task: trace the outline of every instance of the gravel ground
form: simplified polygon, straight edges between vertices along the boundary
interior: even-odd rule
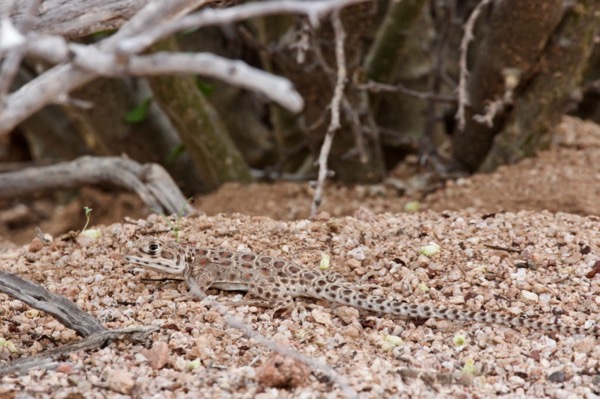
[[[147,219],[103,227],[101,239],[56,240],[43,248],[37,243],[0,252],[2,269],[29,279],[73,300],[83,310],[97,317],[108,329],[152,324],[162,328],[142,343],[118,342],[93,352],[75,352],[61,359],[53,370],[32,370],[26,375],[2,377],[0,387],[0,398],[26,397],[85,398],[124,397],[343,398],[343,384],[363,398],[400,397],[422,398],[511,396],[564,398],[595,397],[600,393],[599,350],[592,336],[561,336],[525,329],[435,320],[406,320],[359,312],[346,306],[331,307],[325,302],[300,299],[291,314],[271,318],[265,309],[248,306],[230,307],[229,314],[281,347],[288,347],[313,360],[331,366],[339,377],[333,378],[316,365],[307,366],[287,356],[274,354],[250,335],[228,324],[223,314],[188,293],[184,282],[147,280],[165,277],[125,264],[122,257],[140,236],[173,237],[168,226],[161,217],[151,216]],[[323,213],[313,220],[282,222],[263,217],[236,215],[200,216],[182,221],[180,238],[191,243],[283,257],[310,267],[318,267],[324,255],[330,256],[331,269],[352,281],[368,280],[370,292],[413,302],[534,317],[547,321],[589,326],[596,322],[600,311],[599,278],[593,277],[600,258],[600,217],[543,212],[481,214],[469,211],[407,214],[374,214],[363,208],[352,217],[332,218]],[[75,341],[76,334],[48,316],[0,294],[0,369],[7,362]],[[241,300],[243,294],[213,290],[210,297],[224,305]],[[440,246],[440,253],[427,257],[418,251],[431,242]]]

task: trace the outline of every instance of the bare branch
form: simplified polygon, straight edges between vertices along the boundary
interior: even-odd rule
[[[4,109],[0,116],[0,134],[7,133],[23,120],[46,105],[55,102],[72,90],[85,84],[97,77],[94,73],[80,69],[70,63],[54,67],[23,86],[18,91],[7,96]],[[207,2],[209,0],[173,0],[168,2],[152,2],[145,7],[120,29],[117,33],[98,43],[98,48],[106,52],[112,52],[119,40],[127,39],[132,35],[143,34],[142,27],[146,24],[156,24],[160,21],[167,21],[186,13]]]
[[[484,124],[489,127],[493,127],[493,121],[496,116],[502,112],[509,106],[513,104],[514,91],[520,82],[522,71],[517,68],[505,68],[502,72],[504,80],[505,90],[502,97],[489,102],[484,106],[485,113],[474,115],[473,118],[476,122]]]
[[[21,45],[11,50],[2,64],[0,71],[0,108],[2,108],[4,104],[4,99],[9,90],[12,83],[17,72],[22,59],[25,54],[25,50]],[[19,30],[20,34],[24,34],[31,28],[35,14],[37,14],[41,0],[30,0],[20,23]],[[5,24],[11,24],[10,20],[6,19],[0,23]]]
[[[44,311],[52,316],[65,326],[76,331],[84,337],[105,330],[104,326],[95,318],[79,309],[73,302],[62,296],[53,293],[40,286],[36,285],[13,274],[0,270],[0,292],[4,293],[27,304],[36,309]]]
[[[432,101],[450,103],[457,103],[457,96],[446,96],[431,92],[424,92],[413,90],[401,85],[391,85],[370,81],[365,84],[357,86],[358,89],[365,90],[376,93],[380,92],[395,93],[399,93],[425,101]]]
[[[115,340],[124,338],[126,337],[134,341],[140,341],[147,338],[149,334],[160,329],[156,326],[139,326],[113,330],[104,330],[96,332],[79,341],[55,348],[44,351],[34,356],[16,360],[4,366],[0,370],[0,377],[14,373],[23,373],[29,371],[30,369],[42,367],[46,369],[50,369],[57,364],[53,360],[73,352],[80,351],[87,351],[101,348]]]
[[[148,0],[79,0],[75,1],[69,0],[44,0],[41,7],[40,14],[32,22],[31,30],[39,34],[54,35],[59,35],[72,38],[82,37],[96,32],[116,29],[125,23],[150,1]],[[11,19],[18,25],[27,13],[27,1],[15,1],[15,10],[11,14]]]
[[[318,360],[318,359],[305,356],[290,347],[285,347],[265,337],[240,320],[226,314],[224,308],[217,303],[213,302],[217,305],[216,310],[223,315],[226,323],[231,327],[241,330],[244,334],[270,349],[283,355],[294,359],[304,363],[314,369],[322,372],[339,386],[346,397],[350,399],[354,398],[358,399],[359,397],[356,391],[350,387],[346,379],[327,364]]]
[[[160,54],[136,56],[131,53],[142,50],[148,45],[170,33],[191,27],[228,23],[251,17],[276,13],[297,12],[308,15],[314,23],[323,15],[344,6],[366,0],[345,0],[306,2],[300,1],[265,2],[253,3],[221,10],[205,10],[191,16],[176,19],[208,0],[186,2],[179,0],[168,2],[151,2],[115,34],[97,44],[88,46],[68,43],[60,38],[31,35],[26,46],[30,53],[62,65],[58,65],[25,85],[6,99],[6,105],[0,117],[0,134],[8,132],[24,119],[47,104],[64,99],[67,93],[99,76],[142,75],[179,72],[194,72],[222,79],[233,84],[260,92],[293,112],[297,112],[303,108],[303,100],[287,79],[276,77],[238,61],[232,61],[208,54]]]
[[[72,62],[76,66],[94,73],[99,76],[123,76],[127,75],[140,76],[181,73],[194,73],[209,77],[220,79],[230,84],[259,92],[293,112],[298,112],[304,107],[304,101],[288,79],[282,78],[253,67],[239,60],[232,60],[209,53],[181,53],[159,52],[148,55],[130,56],[127,63],[122,63],[115,54],[103,52],[96,47],[70,43],[59,37],[42,37],[28,43],[28,52],[54,63]]]
[[[277,14],[292,13],[303,14],[307,16],[313,26],[317,26],[320,18],[335,10],[369,0],[332,0],[308,1],[287,0],[281,1],[276,0],[272,1],[255,2],[218,10],[207,9],[165,25],[155,25],[153,29],[148,31],[143,35],[121,42],[118,47],[118,51],[123,54],[132,54],[139,53],[157,41],[178,32],[189,29],[209,26],[229,24],[252,18]]]
[[[474,39],[473,30],[476,22],[483,9],[494,0],[483,0],[475,7],[464,26],[464,32],[460,47],[459,71],[458,100],[458,109],[456,115],[459,130],[463,130],[465,126],[465,108],[470,105],[470,102],[467,84],[469,74],[467,64],[467,59],[469,43]]]
[[[141,165],[134,161],[125,158],[115,157],[97,157],[85,156],[70,162],[65,162],[47,166],[30,168],[10,173],[0,174],[0,198],[11,198],[41,191],[77,187],[84,185],[108,183],[126,188],[135,192],[151,208],[169,214],[177,214],[181,211],[185,214],[193,213],[194,209],[189,205],[168,173],[158,164]]]
[[[347,72],[345,60],[344,44],[345,40],[345,32],[337,10],[332,14],[331,21],[334,29],[335,37],[335,51],[337,66],[337,79],[331,104],[331,121],[325,136],[325,139],[322,145],[318,161],[319,165],[319,169],[317,183],[311,207],[311,216],[315,216],[322,201],[322,194],[324,183],[328,173],[327,166],[328,157],[335,133],[341,127],[340,116],[340,108],[347,78]]]

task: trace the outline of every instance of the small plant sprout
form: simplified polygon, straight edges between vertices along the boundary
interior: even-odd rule
[[[382,349],[385,351],[391,351],[396,347],[402,344],[403,342],[401,338],[395,335],[386,335],[383,340]]]
[[[201,364],[200,359],[196,359],[192,361],[188,364],[188,369],[191,371],[196,369],[200,367]]]
[[[85,213],[86,221],[86,222],[82,230],[83,231],[85,231],[86,230],[88,225],[89,225],[90,218],[92,210],[92,208],[90,208],[86,206],[86,207],[83,208]]]
[[[474,360],[469,358],[470,359],[467,359],[461,371],[463,373],[462,374],[474,376],[477,372]]]
[[[93,229],[87,230],[90,221],[92,209],[92,208],[87,207],[87,206],[83,208],[85,212],[86,222],[80,234],[80,236],[86,237],[89,238],[96,239],[101,237],[101,231],[97,229]]]
[[[414,200],[406,203],[404,207],[404,210],[409,213],[414,213],[420,210],[420,202],[416,200]]]
[[[190,197],[185,202],[178,211],[176,215],[176,219],[175,223],[172,222],[170,217],[168,217],[161,211],[153,209],[154,212],[164,217],[169,225],[170,229],[173,231],[175,238],[175,242],[179,242],[180,223],[183,216],[183,213],[187,204],[191,203],[194,198]]]
[[[465,348],[467,343],[467,339],[465,335],[459,333],[459,334],[454,335],[453,339],[453,343],[457,351],[461,351]]]
[[[10,341],[0,337],[0,351],[5,349],[9,351],[11,353],[15,353],[19,351],[17,349],[13,342]]]
[[[330,267],[330,258],[328,254],[324,253],[321,254],[321,259],[319,267],[320,270],[328,270]]]
[[[432,257],[440,252],[440,246],[437,244],[432,242],[424,246],[419,249],[419,253],[428,257]]]

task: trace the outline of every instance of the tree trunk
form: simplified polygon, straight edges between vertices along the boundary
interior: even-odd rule
[[[550,142],[551,136],[550,132],[560,121],[574,92],[582,81],[584,72],[592,52],[600,21],[600,2],[593,0],[584,0],[579,2],[566,13],[539,62],[538,73],[515,100],[514,108],[503,131],[496,137],[492,149],[483,166],[483,170],[493,170],[499,165],[514,162],[524,157],[533,155],[537,149],[546,147]]]
[[[504,75],[512,71],[520,75],[516,95],[529,84],[543,66],[538,63],[563,15],[563,0],[524,1],[520,0],[506,0],[493,3],[480,15],[475,34],[475,40],[469,48],[469,59],[474,61],[469,63],[470,76],[467,89],[469,95],[470,103],[466,110],[466,123],[463,131],[455,130],[453,134],[453,147],[454,159],[464,168],[471,172],[477,170],[484,161],[493,143],[494,137],[504,128],[509,112],[508,108],[498,111],[493,119],[493,125],[489,126],[473,119],[474,116],[486,114],[486,105],[503,98],[506,88]]]
[[[171,76],[149,77],[149,81],[156,100],[167,114],[176,128],[187,151],[196,165],[196,171],[208,189],[216,189],[223,183],[227,181],[240,181],[247,182],[252,180],[250,170],[229,135],[217,112],[198,89],[194,77],[188,76]],[[154,51],[177,51],[177,46],[174,37],[152,47]]]

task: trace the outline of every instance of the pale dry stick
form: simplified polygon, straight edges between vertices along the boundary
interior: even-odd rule
[[[309,1],[287,0],[282,1],[276,0],[272,1],[253,2],[219,10],[206,9],[185,17],[180,20],[161,25],[154,26],[144,34],[121,42],[118,46],[118,51],[124,54],[130,54],[139,53],[155,42],[172,34],[194,28],[199,28],[209,26],[230,24],[253,18],[279,14],[302,14],[307,15],[312,25],[317,26],[320,19],[324,16],[336,10],[370,0],[327,0]]]
[[[485,113],[472,116],[474,121],[484,124],[489,127],[493,127],[493,121],[496,116],[505,110],[508,106],[513,104],[514,98],[514,91],[520,82],[521,74],[520,70],[516,68],[506,68],[503,72],[504,82],[505,88],[502,97],[488,103],[484,108]]]
[[[456,96],[451,96],[439,94],[431,92],[423,92],[410,89],[402,85],[390,85],[372,81],[356,86],[357,89],[362,90],[366,90],[374,93],[378,93],[382,92],[387,93],[399,93],[424,101],[433,101],[454,104],[457,102]]]
[[[108,330],[94,317],[78,308],[76,304],[67,298],[53,293],[38,285],[23,279],[16,275],[0,270],[0,292],[6,294],[15,299],[19,300],[33,308],[46,312],[66,327],[74,330],[84,338],[80,340],[60,347],[47,350],[33,356],[19,359],[4,365],[0,368],[0,377],[13,373],[22,373],[34,368],[42,367],[48,369],[54,365],[53,360],[75,351],[90,350],[103,347],[115,340],[127,336],[139,339],[158,329],[156,326],[144,326],[113,330]]]
[[[54,63],[70,62],[77,67],[92,72],[98,76],[116,77],[121,76],[147,76],[163,74],[194,73],[213,78],[219,79],[230,84],[259,92],[292,112],[300,112],[304,106],[304,101],[288,79],[276,76],[237,60],[232,60],[209,53],[182,53],[158,52],[147,55],[133,55],[129,57],[127,63],[120,63],[114,54],[101,51],[97,47],[68,42],[56,37],[46,37],[29,43],[29,52]]]
[[[458,129],[462,131],[464,128],[466,123],[465,116],[465,108],[470,105],[470,102],[467,85],[469,72],[467,65],[468,48],[470,43],[474,38],[473,31],[476,22],[484,8],[494,0],[482,0],[474,9],[465,24],[463,37],[460,46],[459,71],[458,98],[458,109],[456,114],[456,118],[458,122]]]
[[[132,160],[120,157],[101,157],[83,156],[72,161],[37,167],[33,167],[0,174],[0,198],[12,198],[27,195],[36,192],[76,187],[93,184],[110,184],[126,188],[134,192],[151,208],[156,209],[168,214],[179,214],[182,210],[186,215],[194,213],[194,209],[179,190],[171,177],[162,166],[155,164],[148,164],[142,165]]]
[[[330,151],[335,133],[341,127],[340,116],[340,108],[347,78],[347,72],[345,60],[344,44],[345,40],[345,32],[339,15],[339,11],[335,11],[330,18],[334,29],[335,41],[335,51],[337,67],[337,78],[333,96],[330,107],[331,109],[331,121],[325,136],[321,149],[318,161],[319,168],[315,191],[311,206],[311,216],[315,216],[322,201],[322,193],[324,184],[328,173],[327,164]]]
[[[21,61],[25,54],[25,49],[22,45],[9,50],[0,69],[0,108],[3,107],[5,97],[9,90],[20,65]],[[18,27],[18,33],[22,35],[26,33],[32,27],[34,18],[38,11],[41,0],[30,0],[22,19]],[[10,24],[12,23],[8,17],[0,21],[1,24]]]
[[[23,120],[46,105],[58,101],[72,90],[89,82],[98,77],[93,72],[79,68],[70,63],[55,66],[23,86],[15,92],[7,96],[4,108],[0,114],[0,135],[8,133]],[[133,36],[144,34],[144,26],[153,26],[157,24],[165,23],[186,13],[207,2],[207,0],[172,0],[168,2],[152,1],[139,11],[131,20],[124,24],[118,32],[98,43],[96,47],[105,52],[113,52],[115,46],[120,40],[124,40]]]
[[[345,377],[337,372],[329,365],[314,358],[305,356],[290,347],[283,346],[269,339],[238,318],[229,315],[229,308],[215,301],[206,296],[203,300],[210,308],[215,310],[223,316],[225,323],[231,327],[239,330],[249,337],[266,347],[274,351],[304,363],[313,369],[319,370],[339,386],[346,397],[359,399],[359,397],[355,390],[350,387]],[[197,297],[202,298],[197,292],[191,291]]]
[[[19,300],[33,308],[40,310],[49,314],[65,326],[75,331],[84,337],[106,330],[99,321],[89,314],[84,312],[80,309],[71,301],[67,298],[53,293],[38,285],[23,279],[17,275],[0,270],[0,292]]]
[[[368,162],[368,156],[366,152],[363,135],[363,131],[359,116],[355,108],[345,95],[342,93],[340,105],[350,123],[350,128],[355,138],[355,148],[350,151],[354,154],[358,154],[358,158],[360,162],[364,163]],[[338,72],[329,66],[321,50],[320,45],[316,40],[312,40],[312,47],[316,60],[332,83],[333,85],[337,84]],[[324,119],[328,113],[326,109],[323,114],[319,119]],[[313,126],[317,127],[320,121],[314,122]],[[331,176],[332,172],[328,171],[327,175]]]
[[[137,326],[120,329],[112,330],[104,330],[96,332],[78,341],[55,348],[46,350],[31,357],[21,358],[4,365],[0,369],[0,377],[14,373],[19,374],[26,372],[34,368],[39,368],[50,369],[58,365],[57,359],[68,355],[73,352],[94,350],[105,347],[113,341],[128,338],[133,341],[140,341],[144,340],[153,332],[160,329],[156,326]]]
[[[44,11],[36,17],[31,30],[39,34],[52,35],[60,35],[61,37],[78,38],[99,32],[117,29],[129,20],[141,9],[147,5],[148,0],[79,0],[75,1],[63,0],[43,0]],[[17,25],[26,13],[25,9],[28,5],[26,1],[16,1],[16,5],[10,15]]]
[[[295,12],[307,15],[315,25],[318,18],[340,8],[366,0],[304,1],[285,1],[255,2],[225,9],[203,11],[188,17],[180,18],[188,12],[210,2],[206,0],[172,0],[168,2],[154,1],[150,2],[115,34],[93,46],[101,52],[109,54],[115,70],[125,72],[129,55],[142,50],[168,34],[192,27],[207,26],[236,22],[247,18],[280,13]],[[70,62],[52,68],[7,97],[5,107],[0,115],[0,135],[8,133],[23,120],[47,104],[64,100],[70,91],[89,82],[98,76],[94,69],[100,66],[107,68],[106,59],[99,59],[97,64],[93,58],[87,61],[79,57],[80,66]],[[294,97],[287,100],[293,104],[292,108],[297,111],[301,102],[294,90]],[[280,98],[290,93],[289,86],[285,85]],[[260,91],[271,90],[282,85],[274,85]],[[235,75],[237,81],[250,80]],[[56,39],[45,41],[49,43]],[[89,69],[81,68],[85,65]],[[237,73],[241,69],[236,67]]]

